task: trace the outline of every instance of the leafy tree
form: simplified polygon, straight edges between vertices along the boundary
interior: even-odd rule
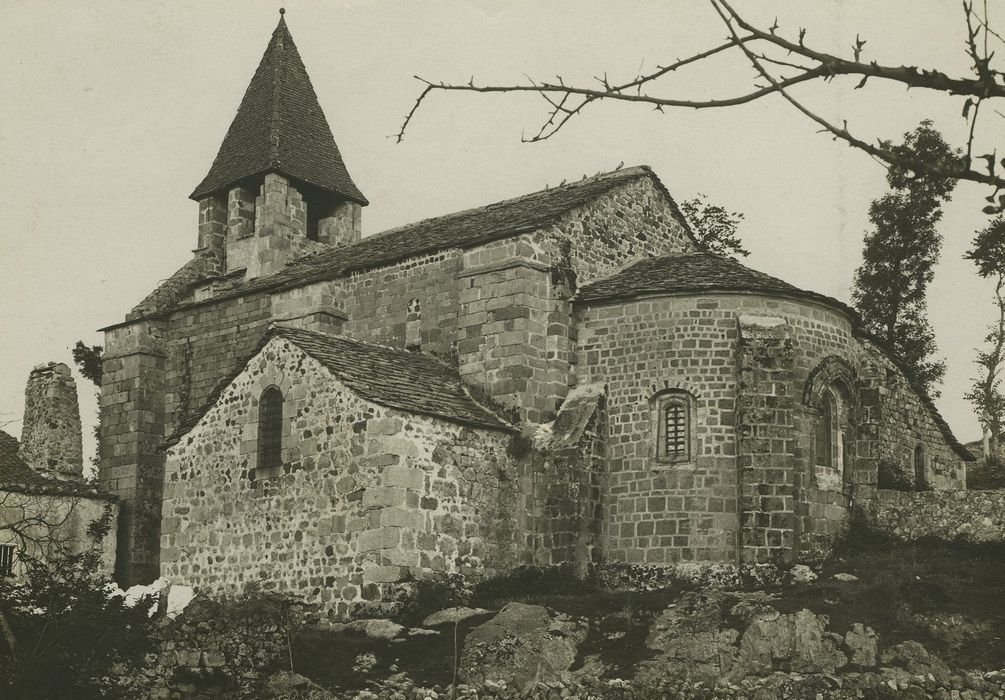
[[[976,233],[971,248],[964,257],[973,261],[981,278],[995,279],[995,300],[997,311],[997,321],[989,327],[984,348],[978,348],[976,363],[980,370],[965,398],[972,403],[984,433],[984,456],[998,455],[1001,446],[1003,423],[1005,419],[1005,396],[1002,392],[1000,372],[1005,361],[1005,289],[1005,217],[999,216],[984,229]]]
[[[699,193],[696,197],[681,202],[680,207],[690,223],[697,239],[712,253],[727,256],[748,256],[750,252],[743,248],[737,232],[738,227],[745,215],[739,212],[731,212],[719,205],[710,203],[706,195]]]
[[[101,345],[89,346],[85,345],[82,340],[78,340],[72,350],[72,354],[74,362],[83,376],[91,381],[99,388],[101,387],[102,371],[103,349]]]
[[[888,168],[887,179],[891,190],[870,204],[869,216],[874,228],[866,234],[862,266],[856,271],[852,297],[862,317],[865,329],[904,362],[928,393],[937,396],[934,390],[946,371],[944,361],[931,359],[936,350],[934,335],[927,318],[926,294],[941,247],[942,237],[936,227],[942,216],[942,203],[950,199],[957,180],[947,176],[918,175],[906,167],[895,165]],[[904,143],[889,149],[909,151],[928,161],[951,163],[960,158],[959,151],[952,149],[927,120],[905,136]]]
[[[799,28],[797,36],[783,34],[777,20],[769,27],[758,27],[739,14],[727,0],[707,0],[711,10],[720,18],[727,32],[727,40],[688,57],[665,61],[651,71],[622,80],[611,80],[604,71],[592,83],[576,84],[557,76],[553,81],[528,78],[526,83],[478,85],[473,77],[459,84],[416,77],[424,86],[397,134],[399,143],[421,104],[432,92],[457,91],[484,93],[528,92],[539,95],[546,103],[547,116],[536,133],[524,140],[534,142],[550,138],[588,107],[604,101],[626,102],[664,112],[671,108],[696,109],[729,108],[777,95],[826,134],[889,165],[930,177],[967,180],[992,187],[984,211],[992,215],[1005,209],[1005,160],[996,153],[973,154],[974,137],[982,117],[1001,111],[1001,103],[1005,98],[1005,75],[1000,68],[1002,51],[996,60],[995,44],[1005,43],[1001,34],[990,25],[986,2],[982,5],[966,0],[962,3],[962,18],[966,33],[964,51],[972,69],[963,75],[952,75],[935,67],[888,64],[864,59],[866,40],[856,35],[848,53],[837,55],[815,48],[805,28]],[[793,94],[793,88],[804,83],[838,83],[843,76],[856,80],[855,89],[864,89],[870,81],[892,82],[910,89],[928,91],[962,101],[961,112],[969,127],[964,157],[950,161],[934,160],[908,146],[895,149],[890,143],[853,132],[846,121],[828,119],[815,112]],[[697,98],[662,89],[677,71],[713,62],[728,53],[739,54],[755,73],[750,91],[715,99]]]

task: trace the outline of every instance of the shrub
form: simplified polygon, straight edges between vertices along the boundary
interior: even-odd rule
[[[21,698],[70,698],[81,699],[126,697],[113,678],[113,666],[122,663],[140,666],[144,655],[151,647],[150,635],[152,624],[148,616],[149,605],[142,603],[129,608],[121,596],[109,596],[110,580],[98,574],[100,558],[96,552],[62,556],[45,563],[27,562],[24,580],[0,580],[0,624],[6,621],[9,634],[6,643],[0,643],[0,695]]]
[[[887,458],[883,458],[879,460],[878,471],[878,487],[881,489],[888,489],[902,491],[909,491],[914,490],[914,485],[898,464]]]

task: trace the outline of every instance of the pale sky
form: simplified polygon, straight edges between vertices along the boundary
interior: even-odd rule
[[[650,164],[678,200],[705,193],[714,201],[747,215],[740,234],[752,254],[743,263],[799,286],[849,301],[853,271],[859,263],[869,201],[886,192],[883,168],[871,159],[823,135],[778,96],[724,110],[654,112],[644,106],[596,104],[547,143],[521,144],[521,131],[534,132],[545,115],[544,102],[532,96],[434,95],[417,114],[403,145],[392,138],[421,88],[412,75],[446,81],[520,82],[524,75],[580,81],[606,72],[614,81],[720,43],[726,31],[710,6],[699,0],[624,2],[310,1],[35,2],[0,0],[5,35],[0,47],[0,157],[5,173],[0,191],[3,321],[0,343],[0,424],[18,436],[25,381],[32,366],[51,359],[72,364],[70,349],[77,339],[101,344],[98,328],[121,321],[128,310],[189,259],[196,244],[197,205],[186,197],[207,171],[276,24],[280,3],[353,179],[372,203],[363,212],[364,235],[420,219],[484,204],[625,165]],[[777,16],[783,32],[793,39],[805,25],[808,45],[846,54],[857,33],[867,40],[864,59],[939,68],[953,74],[967,74],[961,4],[947,1],[738,2],[735,7],[765,27]],[[993,317],[992,290],[961,257],[976,229],[985,226],[983,187],[960,185],[940,225],[946,241],[929,295],[930,317],[948,369],[938,406],[961,440],[975,439],[980,430],[963,395],[973,374],[973,352]],[[868,138],[899,138],[928,116],[953,144],[966,140],[961,100],[874,82],[856,92],[853,78],[803,88],[795,93],[814,109]],[[749,90],[752,73],[739,56],[675,75],[662,88],[679,96],[730,96]],[[78,375],[87,455],[96,412],[92,387]],[[978,137],[989,152],[1003,122],[993,114]],[[1005,15],[1002,1],[991,1],[992,21]]]

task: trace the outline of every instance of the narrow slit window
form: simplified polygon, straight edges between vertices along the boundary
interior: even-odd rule
[[[835,414],[832,395],[828,392],[823,397],[818,407],[820,414],[816,424],[815,435],[815,451],[816,465],[824,467],[835,467],[834,452],[834,426]]]
[[[258,460],[257,467],[262,470],[281,466],[282,432],[283,396],[279,389],[275,387],[270,387],[264,391],[260,399],[259,410]]]

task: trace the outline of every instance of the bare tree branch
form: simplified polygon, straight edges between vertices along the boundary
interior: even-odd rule
[[[734,107],[778,93],[803,115],[820,126],[821,130],[887,164],[908,168],[917,173],[971,181],[995,188],[988,200],[996,211],[1005,206],[1005,194],[994,204],[999,191],[1005,188],[1005,178],[996,168],[1005,169],[1005,158],[999,163],[994,153],[977,157],[987,163],[985,171],[972,168],[974,140],[982,102],[1005,97],[1005,74],[991,67],[994,53],[987,50],[988,35],[1002,38],[989,27],[986,4],[981,18],[974,9],[972,0],[964,0],[963,7],[967,31],[966,51],[973,63],[973,76],[953,77],[937,69],[886,65],[861,60],[866,41],[856,34],[850,59],[814,49],[807,43],[807,31],[801,28],[796,42],[781,36],[777,19],[767,31],[758,28],[739,15],[726,0],[708,0],[730,31],[727,41],[712,48],[675,61],[621,83],[611,83],[606,74],[596,77],[597,86],[568,84],[559,76],[553,81],[528,80],[527,84],[478,85],[473,78],[464,84],[437,82],[414,76],[425,85],[404,120],[395,138],[401,142],[419,107],[433,91],[461,91],[483,93],[511,93],[528,92],[540,95],[548,104],[548,115],[535,135],[522,140],[533,142],[549,139],[589,105],[604,100],[646,104],[661,112],[667,108],[708,109]],[[843,123],[840,127],[820,116],[793,97],[789,89],[800,84],[832,79],[839,76],[857,76],[859,89],[871,78],[967,98],[963,115],[970,122],[965,165],[927,162],[901,150],[893,151],[885,141],[873,141],[853,135]],[[694,65],[732,50],[739,50],[766,84],[744,94],[714,99],[693,99],[656,94],[652,89],[660,79],[686,66]],[[767,69],[768,64],[786,70],[790,75],[775,76]],[[783,52],[785,56],[773,55],[762,49]],[[983,50],[978,50],[979,39],[983,38]]]

